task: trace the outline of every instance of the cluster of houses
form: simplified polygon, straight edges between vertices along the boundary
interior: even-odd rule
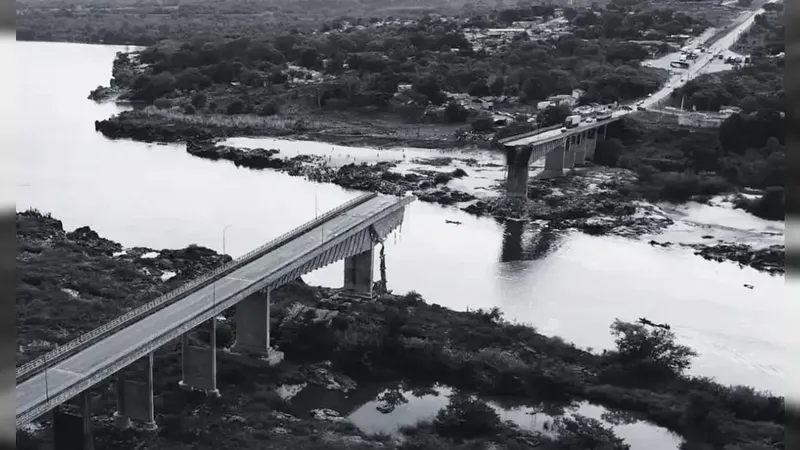
[[[544,21],[529,21],[513,22],[510,28],[465,29],[463,32],[468,41],[472,44],[474,52],[483,50],[488,51],[495,50],[505,45],[522,36],[526,36],[532,39],[543,39],[556,38],[571,33],[572,28],[569,21],[558,15],[555,19]]]

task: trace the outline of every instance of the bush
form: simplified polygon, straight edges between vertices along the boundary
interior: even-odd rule
[[[444,114],[445,118],[448,122],[457,123],[463,123],[467,118],[469,114],[468,110],[456,102],[450,102],[445,109]]]
[[[785,195],[783,187],[769,187],[758,199],[752,200],[743,199],[737,202],[737,206],[759,217],[769,220],[785,220]]]
[[[695,351],[686,346],[675,343],[675,334],[670,330],[658,327],[648,328],[641,324],[626,323],[616,319],[611,326],[611,333],[615,337],[616,351],[612,353],[613,357],[626,366],[639,369],[655,369],[654,372],[665,372],[671,375],[679,375],[691,365],[691,358],[698,355]]]
[[[270,101],[262,105],[258,108],[258,116],[271,116],[277,114],[279,109],[275,102]]]
[[[483,116],[485,117],[480,117],[471,122],[471,127],[473,131],[481,133],[484,132],[491,132],[494,128],[494,119],[490,116]]]
[[[237,99],[227,105],[226,112],[229,115],[233,115],[242,114],[245,110],[245,105],[242,101]]]
[[[203,108],[207,103],[207,95],[203,93],[197,93],[193,95],[191,100],[191,104],[197,108]]]
[[[172,104],[172,101],[168,99],[164,98],[158,98],[160,99],[156,99],[153,103],[153,107],[154,106],[159,109],[167,109],[171,108]]]

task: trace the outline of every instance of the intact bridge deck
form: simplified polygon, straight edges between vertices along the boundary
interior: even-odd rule
[[[126,366],[260,290],[274,288],[316,269],[372,248],[375,239],[382,239],[402,223],[404,208],[415,197],[382,197],[373,195],[371,199],[341,212],[329,220],[304,232],[288,242],[226,274],[221,274],[215,282],[202,287],[158,311],[146,316],[39,372],[16,386],[16,407],[17,427],[24,425]]]

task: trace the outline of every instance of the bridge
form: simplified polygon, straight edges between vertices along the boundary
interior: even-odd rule
[[[216,317],[236,304],[236,339],[229,352],[243,358],[257,358],[267,365],[281,361],[283,354],[270,346],[270,291],[307,273],[344,259],[344,290],[348,295],[371,298],[373,283],[373,247],[384,240],[388,234],[402,224],[406,207],[415,197],[392,197],[367,194],[353,200],[217,269],[90,332],[36,359],[17,368],[16,404],[16,425],[18,429],[49,412],[53,412],[53,429],[56,448],[68,441],[85,443],[81,448],[91,448],[91,414],[87,391],[96,384],[116,374],[117,410],[114,420],[120,428],[130,426],[132,420],[143,423],[145,428],[155,429],[153,390],[153,352],[173,340],[182,339],[182,387],[202,390],[211,395],[217,395],[216,374],[217,355],[216,336]],[[206,347],[189,345],[187,333],[207,321],[211,324],[210,345]],[[69,415],[59,411],[59,406],[77,396],[80,415]],[[137,378],[129,366],[143,362],[147,369]]]
[[[607,131],[607,125],[619,119],[625,115],[625,111],[617,111],[609,119],[588,123],[583,121],[576,127],[564,130],[561,125],[503,139],[499,142],[506,154],[507,171],[506,176],[506,196],[524,198],[527,194],[527,186],[531,163],[545,157],[545,166],[541,176],[550,178],[564,176],[566,170],[583,165],[586,160],[594,157],[597,141],[600,136],[605,138]]]
[[[541,176],[546,177],[563,176],[565,169],[571,169],[582,164],[588,159],[593,158],[599,134],[606,137],[607,125],[629,114],[637,114],[637,109],[615,111],[610,119],[589,123],[582,121],[578,127],[562,132],[560,126],[545,128],[503,139],[500,143],[506,152],[507,167],[506,188],[508,197],[525,197],[527,193],[527,184],[530,164],[545,157],[545,166]],[[712,43],[712,51],[704,53],[687,71],[673,75],[661,89],[646,98],[641,99],[638,105],[647,110],[662,104],[667,100],[672,92],[698,76],[706,72],[716,56],[733,45],[742,33],[750,27],[758,14],[763,13],[764,9],[744,13],[735,25],[728,29],[727,33]],[[715,34],[715,30],[711,29],[693,41],[691,46],[699,46],[708,42]],[[767,3],[774,3],[779,0],[767,0]]]

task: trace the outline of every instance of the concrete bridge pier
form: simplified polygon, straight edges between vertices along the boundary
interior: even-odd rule
[[[372,298],[374,264],[373,249],[371,246],[370,249],[350,257],[345,258],[344,263],[344,291],[349,294],[361,297],[367,297]]]
[[[506,192],[508,197],[527,198],[527,187],[529,175],[529,164],[531,155],[533,150],[533,146],[527,146],[517,147],[505,146],[507,164],[506,185]]]
[[[268,288],[251,295],[236,305],[236,339],[230,350],[230,355],[244,364],[252,364],[254,359],[268,365],[274,365],[280,363],[283,359],[283,353],[270,346],[271,292]]]
[[[575,152],[575,166],[584,166],[586,158],[587,142],[587,132],[582,132],[576,136],[577,142]]]
[[[91,416],[91,410],[90,397],[88,392],[84,392],[77,397],[78,403],[78,413],[76,414],[67,412],[58,407],[52,410],[53,450],[94,450],[93,430]]]
[[[210,346],[199,346],[191,345],[187,334],[182,335],[182,379],[179,383],[179,387],[183,389],[191,390],[195,389],[204,391],[207,395],[214,396],[219,396],[220,394],[217,388],[217,373],[216,328],[217,322],[216,317],[210,320]]]
[[[545,157],[545,166],[541,176],[543,178],[551,178],[564,176],[565,158],[565,153],[566,141],[562,145],[550,151]]]
[[[153,377],[153,352],[144,358],[146,364],[145,373],[145,381],[133,381],[132,371],[128,369],[123,369],[118,372],[116,384],[118,409],[115,415],[115,423],[118,428],[129,428],[132,420],[142,422],[145,430],[155,430],[157,427],[154,416]]]
[[[577,140],[577,136],[574,135],[568,138],[565,144],[564,161],[564,169],[572,169],[575,167],[576,157]]]
[[[585,155],[585,159],[593,159],[595,153],[597,141],[596,129],[592,134],[587,134],[586,139]]]

